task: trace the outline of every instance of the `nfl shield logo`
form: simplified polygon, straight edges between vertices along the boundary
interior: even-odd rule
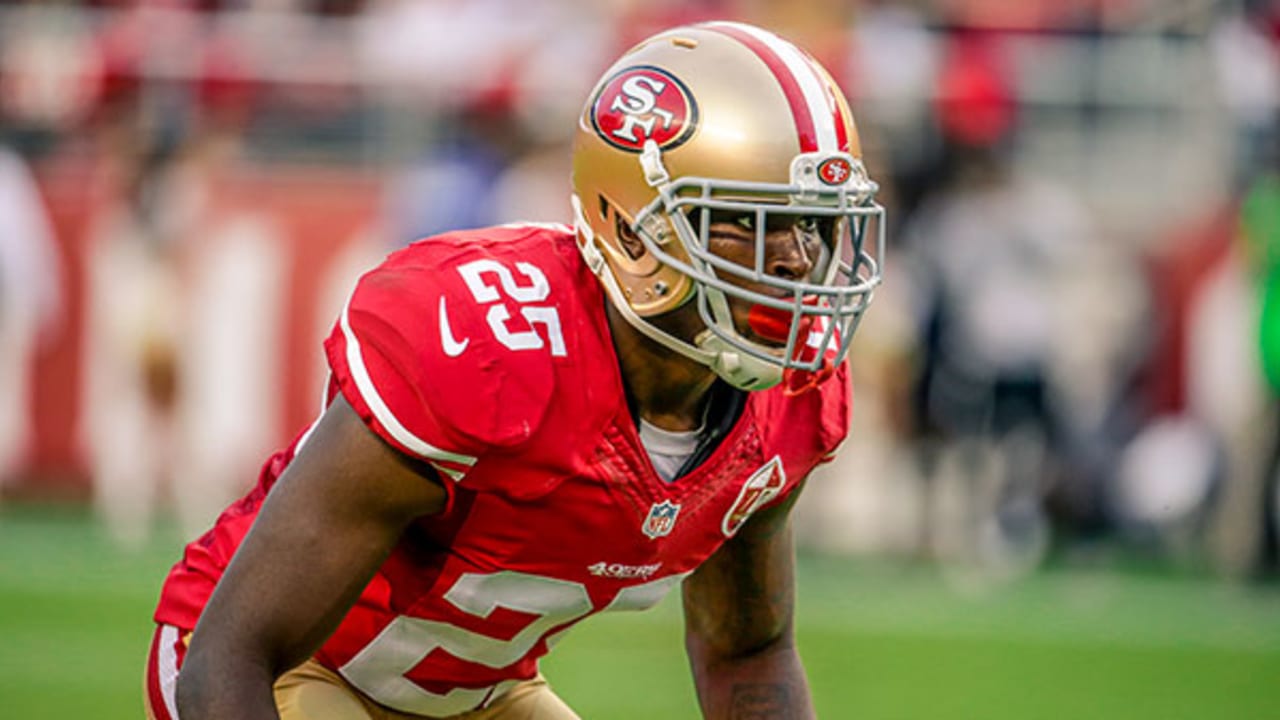
[[[643,533],[651,539],[668,535],[673,529],[681,506],[665,500],[660,503],[654,503],[642,527]]]

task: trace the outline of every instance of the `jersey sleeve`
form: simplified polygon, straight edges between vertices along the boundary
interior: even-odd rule
[[[821,452],[815,465],[828,463],[832,461],[843,446],[849,433],[852,407],[852,384],[848,362],[842,363],[826,388],[820,415],[818,435]]]
[[[324,346],[335,386],[364,421],[381,438],[408,455],[427,461],[445,477],[461,483],[489,453],[510,451],[530,437],[544,413],[553,384],[549,365],[533,353],[517,358],[495,342],[492,329],[457,268],[481,251],[427,241],[400,250],[359,280]]]
[[[773,447],[783,460],[788,471],[784,488],[760,508],[768,508],[781,504],[802,485],[809,474],[817,466],[831,461],[842,445],[848,434],[852,401],[849,368],[846,362],[839,365],[831,377],[812,390],[790,397],[776,389],[771,391],[771,410],[774,415],[770,435]]]

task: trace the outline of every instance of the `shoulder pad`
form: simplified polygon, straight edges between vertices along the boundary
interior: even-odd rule
[[[573,295],[570,289],[555,289],[564,276],[559,257],[534,234],[496,229],[497,238],[465,232],[422,241],[395,253],[360,280],[326,344],[330,365],[345,396],[379,434],[406,452],[426,459],[456,479],[488,451],[514,449],[534,435],[557,388],[553,363],[567,354],[556,301]]]

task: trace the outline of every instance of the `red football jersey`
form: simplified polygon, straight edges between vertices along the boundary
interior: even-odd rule
[[[380,703],[407,712],[440,717],[471,710],[537,670],[537,661],[570,625],[596,612],[651,607],[736,532],[752,513],[782,501],[816,464],[827,458],[846,434],[849,387],[844,367],[816,390],[790,397],[780,388],[751,394],[741,415],[715,451],[693,471],[668,483],[656,475],[640,442],[628,405],[609,331],[602,290],[581,259],[569,227],[520,225],[442,235],[399,250],[361,279],[325,346],[331,370],[330,399],[339,391],[375,433],[405,453],[427,460],[438,470],[449,497],[444,512],[416,522],[316,657]],[[210,532],[191,544],[167,580],[155,618],[159,622],[190,629],[275,479],[306,440],[305,434],[265,464],[258,486],[224,513]]]

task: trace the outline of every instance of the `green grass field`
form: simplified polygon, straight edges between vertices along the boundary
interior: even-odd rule
[[[1280,590],[1217,585],[1206,580],[1150,572],[1123,574],[1049,570],[993,593],[957,593],[934,568],[891,566],[807,557],[801,561],[799,638],[821,717],[872,720],[925,718],[1195,720],[1280,718]],[[141,668],[150,632],[149,615],[158,587],[182,540],[167,532],[138,554],[115,552],[91,519],[78,509],[0,507],[0,719],[89,718],[107,720],[141,718]],[[560,693],[587,719],[695,718],[696,707],[681,644],[679,608],[673,597],[651,612],[601,617],[577,629],[557,649],[543,669]]]

